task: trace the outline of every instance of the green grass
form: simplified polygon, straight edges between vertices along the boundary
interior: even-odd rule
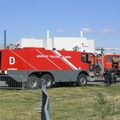
[[[120,120],[120,90],[119,86],[110,87],[108,88],[104,86],[100,87],[101,86],[89,86],[85,87],[78,87],[56,88],[49,90],[49,94],[51,98],[51,107],[52,105],[51,118],[53,120]]]
[[[0,120],[38,120],[40,117],[40,113],[36,112],[38,111],[37,108],[39,107],[40,101],[41,97],[40,99],[40,90],[34,91],[33,90],[31,91],[27,90],[29,91],[12,90],[0,90]]]
[[[85,87],[65,87],[53,88],[48,90],[48,93],[50,97],[51,105],[51,120],[120,120],[120,86],[113,86],[109,87],[101,86],[87,86]],[[0,120],[39,120],[40,116],[40,112],[39,114],[36,109],[38,106],[41,99],[40,96],[40,91],[38,90],[27,90],[22,92],[18,90],[0,90]]]

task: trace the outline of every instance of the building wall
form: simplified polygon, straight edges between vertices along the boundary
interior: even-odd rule
[[[20,40],[15,44],[19,44],[21,48],[26,47],[44,47],[45,46],[44,43],[45,41],[43,39],[29,38],[23,38]]]
[[[93,52],[94,50],[94,40],[88,40],[87,38],[73,37],[55,37],[54,39],[54,43],[53,47],[59,50],[63,49],[68,50],[73,50],[73,48],[77,46],[79,49],[81,51],[86,50],[84,51]]]
[[[48,38],[47,40],[47,44],[45,48],[48,49],[52,50],[53,48],[53,39],[52,38]]]
[[[94,40],[90,40],[86,38],[74,37],[54,37],[53,39],[51,38],[43,39],[27,38],[23,38],[15,44],[20,44],[20,46],[21,48],[26,47],[44,47],[44,48],[52,50],[54,48],[56,48],[58,50],[63,50],[61,49],[69,50],[73,50],[73,48],[77,46],[79,49],[77,50],[82,51],[86,50],[84,51],[89,52],[94,52]]]

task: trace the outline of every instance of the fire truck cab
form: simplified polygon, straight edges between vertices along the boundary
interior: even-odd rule
[[[120,54],[107,54],[105,55],[104,56],[104,69],[107,70],[111,71],[112,72],[117,75],[117,79],[118,78],[120,77]]]
[[[104,56],[104,66],[106,69],[110,69],[114,67],[115,67],[119,68],[120,66],[119,67],[120,59],[120,55],[116,54],[107,54],[105,55]]]

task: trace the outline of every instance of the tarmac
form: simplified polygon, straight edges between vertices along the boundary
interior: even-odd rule
[[[106,85],[104,80],[96,80],[94,81],[90,81],[86,83],[89,85],[102,85],[102,86]],[[116,81],[116,85],[120,85],[120,79],[119,77]]]

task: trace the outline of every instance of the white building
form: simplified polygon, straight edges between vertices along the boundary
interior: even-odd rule
[[[72,50],[76,48],[77,48],[77,50],[81,51],[85,51],[84,50],[88,52],[94,52],[94,40],[90,40],[86,38],[76,37],[54,37],[53,47],[59,50],[63,49],[68,50]]]
[[[93,52],[94,52],[94,40],[89,39],[85,38],[84,38],[82,34],[81,35],[80,37],[58,37],[50,38],[49,35],[49,31],[47,31],[47,39],[43,39],[29,38],[23,38],[16,43],[17,44],[19,44],[21,48],[26,47],[44,47],[44,48],[52,50],[54,48],[58,50],[62,50],[63,49],[68,50],[72,50],[76,49],[80,51]]]
[[[45,41],[43,39],[29,38],[22,38],[21,40],[17,41],[16,45],[17,44],[19,44],[20,48],[29,47],[44,47],[45,46],[43,41]]]

